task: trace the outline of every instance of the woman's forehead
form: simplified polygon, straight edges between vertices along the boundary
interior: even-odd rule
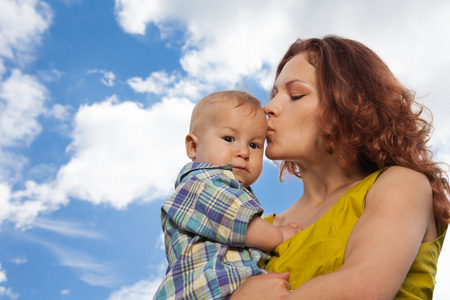
[[[316,80],[316,70],[314,66],[309,62],[306,53],[300,53],[289,60],[285,65],[278,76],[275,82],[275,86],[282,84],[284,85],[291,84],[296,81],[307,85],[314,85]]]

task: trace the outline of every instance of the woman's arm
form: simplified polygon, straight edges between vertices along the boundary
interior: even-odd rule
[[[433,231],[434,219],[432,205],[432,193],[430,185],[427,179],[423,174],[401,167],[390,167],[380,176],[366,196],[366,204],[364,212],[354,227],[347,243],[344,264],[339,270],[310,280],[289,294],[285,299],[392,299],[398,291],[410,267],[427,232]],[[253,277],[249,283],[255,288],[252,292],[265,294],[271,288],[269,282],[258,283],[258,277]],[[242,288],[246,288],[245,282]]]
[[[427,179],[423,174],[401,167],[391,167],[380,176],[366,196],[366,204],[364,212],[354,227],[347,243],[344,264],[338,271],[312,279],[293,292],[287,299],[343,299],[393,299],[398,291],[413,262],[426,233],[430,219],[434,219],[432,211],[432,193],[430,185]]]
[[[289,273],[268,273],[261,275],[252,277],[245,281],[242,286],[232,294],[230,300],[245,300],[249,299],[262,300],[274,300],[283,299],[291,293],[291,288],[288,282]]]

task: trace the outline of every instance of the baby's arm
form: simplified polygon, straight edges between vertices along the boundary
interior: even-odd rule
[[[248,225],[245,243],[247,247],[256,248],[265,251],[270,251],[283,242],[300,231],[302,230],[299,225],[295,223],[291,223],[287,225],[279,226],[275,226],[266,221],[262,218],[258,216],[254,216]]]

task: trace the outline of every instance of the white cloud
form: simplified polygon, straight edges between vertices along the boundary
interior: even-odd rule
[[[26,0],[20,1],[0,0],[0,131],[0,224],[6,219],[11,217],[17,219],[19,215],[28,215],[36,208],[30,209],[34,203],[19,204],[12,199],[11,186],[20,179],[23,166],[29,160],[13,147],[29,146],[42,129],[37,118],[45,112],[44,104],[48,93],[46,88],[33,76],[25,74],[18,69],[9,70],[6,65],[12,64],[20,67],[32,59],[34,49],[41,41],[43,33],[48,29],[52,18],[52,13],[48,4],[37,0]],[[5,71],[10,71],[9,77],[3,81]],[[1,293],[8,293],[7,289]]]
[[[140,77],[136,77],[130,78],[127,82],[134,91],[138,93],[150,93],[158,95],[164,95],[170,98],[187,98],[192,100],[195,102],[207,93],[217,90],[218,88],[205,82],[202,82],[198,79],[187,77],[183,77],[178,74],[173,74],[169,76],[165,71],[151,73],[145,80]]]
[[[265,64],[273,65],[280,57],[280,51],[288,46],[278,42],[291,35],[295,29],[288,26],[285,12],[293,8],[293,3],[287,3],[283,10],[276,9],[279,4],[272,2],[267,2],[261,5],[259,1],[235,1],[207,3],[200,1],[194,1],[183,3],[174,0],[162,1],[116,0],[116,13],[119,23],[126,32],[137,34],[145,34],[146,24],[153,23],[157,25],[163,38],[170,38],[173,30],[173,19],[186,31],[183,49],[183,56],[180,62],[189,75],[199,80],[231,87],[244,77],[257,74]],[[253,11],[255,6],[260,7],[257,14],[248,12]],[[255,28],[265,34],[255,34]],[[229,15],[233,16],[231,23]],[[269,46],[268,41],[273,41]]]
[[[207,84],[191,78],[181,78],[174,84],[173,88],[167,90],[168,97],[186,97],[195,101],[196,103],[203,95],[204,97],[205,92],[208,93],[216,90],[216,87]]]
[[[184,152],[184,138],[188,131],[189,121],[193,103],[186,99],[166,98],[149,108],[142,108],[139,104],[131,102],[119,103],[114,95],[103,102],[81,107],[75,116],[72,143],[67,147],[72,157],[67,164],[61,167],[54,181],[40,184],[31,180],[26,181],[24,189],[11,192],[9,184],[0,184],[0,223],[5,220],[13,221],[17,227],[24,228],[32,225],[38,215],[51,212],[68,203],[70,197],[88,201],[97,204],[106,204],[121,210],[134,201],[148,201],[166,196],[171,193],[175,179],[180,169],[188,160]],[[87,234],[86,231],[79,232],[73,231],[69,232],[68,227],[48,221],[38,220],[33,225],[49,230],[55,231],[59,226],[59,232],[65,234]]]
[[[88,71],[88,74],[93,74],[98,73],[102,74],[102,78],[100,79],[101,83],[108,87],[112,87],[115,85],[114,81],[116,78],[115,74],[114,73],[110,71],[93,69]]]
[[[111,294],[108,300],[143,300],[152,299],[162,280],[162,278],[154,280],[143,280],[136,283],[134,285],[122,287],[121,289]]]
[[[161,233],[157,242],[156,247],[163,251],[165,251],[165,246],[164,235],[165,234]]]
[[[0,31],[0,75],[6,70],[4,67],[4,58],[20,64],[28,61],[31,57],[31,51],[35,45],[39,44],[43,34],[48,28],[51,22],[52,17],[52,13],[48,4],[44,2],[36,0],[24,0],[20,1],[6,0],[0,0]]]
[[[133,77],[127,81],[130,86],[137,92],[142,93],[149,93],[160,94],[165,93],[168,89],[170,85],[174,83],[176,79],[175,75],[169,75],[164,71],[159,72],[154,72],[148,77],[144,80],[139,77]]]
[[[159,19],[157,18],[159,7],[163,4],[157,1],[141,1],[138,3],[132,0],[122,0],[115,2],[115,8],[118,20],[120,24],[126,32],[130,33],[145,34],[145,30],[147,23]]]
[[[47,111],[45,113],[46,116],[55,118],[56,119],[61,121],[68,120],[70,116],[70,110],[73,109],[69,106],[68,105],[64,106],[59,104],[56,104],[51,107],[53,108],[47,109]]]
[[[61,295],[68,295],[70,292],[70,290],[66,289],[62,290],[61,290],[60,294],[61,292]]]
[[[15,299],[19,298],[19,295],[13,292],[11,288],[6,288],[2,286],[0,286],[0,297],[7,297],[11,299]]]
[[[109,71],[107,71],[103,73],[103,77],[100,82],[109,87],[110,87],[114,86],[114,82],[115,78],[116,78],[114,73]]]
[[[5,288],[4,286],[0,286],[0,298],[4,297],[5,296],[10,298],[11,299],[17,299],[19,295],[15,294],[17,293],[12,292],[11,288]],[[2,268],[1,262],[0,264],[0,283],[4,283],[7,282],[7,279],[5,271]]]
[[[6,212],[2,215],[3,219],[0,219],[0,222],[6,220],[12,221],[19,228],[26,228],[34,221],[39,214],[52,212],[58,209],[63,205],[68,204],[68,198],[64,193],[56,188],[54,183],[40,184],[40,185],[33,181],[27,181],[25,184],[25,189],[13,192],[9,191],[9,198],[8,193],[4,192],[7,197],[2,199],[0,197],[0,206],[6,208]]]
[[[41,131],[41,127],[36,118],[45,111],[44,106],[44,102],[47,97],[47,89],[37,81],[35,77],[26,74],[22,74],[20,70],[15,69],[9,78],[0,84],[0,148],[22,144],[28,145]]]
[[[4,184],[0,182],[0,224],[2,223],[1,222],[9,217],[11,212],[11,203],[9,202],[11,195],[11,191],[9,185],[5,184]]]
[[[0,186],[3,182],[5,184],[9,184],[16,181],[21,177],[20,172],[27,161],[26,157],[18,153],[14,153],[7,150],[3,150],[0,146]],[[0,201],[1,203],[1,198]]]
[[[2,266],[0,262],[0,283],[5,282],[7,281],[6,274],[4,270],[3,271]]]
[[[339,34],[365,42],[385,59],[397,75],[413,87],[419,88],[440,78],[436,76],[436,70],[448,70],[450,58],[447,54],[450,47],[450,40],[440,38],[450,34],[450,24],[446,21],[450,8],[450,3],[441,1],[431,3],[420,1],[401,1],[395,5],[403,7],[400,13],[390,2],[380,3],[369,3],[351,0],[338,2],[332,1],[321,1],[321,9],[317,12],[315,1],[283,1],[281,5],[272,1],[230,1],[211,4],[200,1],[192,1],[184,3],[173,0],[157,0],[149,2],[144,0],[116,0],[116,17],[125,32],[144,35],[148,24],[154,24],[159,28],[162,38],[170,41],[174,25],[184,31],[181,64],[190,77],[206,82],[233,85],[246,76],[250,76],[265,81],[273,76],[271,71],[288,47],[297,37],[305,38],[333,34]],[[316,18],[309,18],[311,10],[315,10]],[[253,13],[255,5],[258,7],[258,14]],[[430,45],[433,45],[432,56],[430,58]],[[421,15],[421,20],[417,21],[416,15]],[[426,61],[426,66],[420,63]]]
[[[16,196],[11,193],[11,185],[19,179],[23,166],[27,162],[27,158],[13,150],[12,147],[23,146],[28,146],[42,130],[41,126],[38,121],[38,117],[45,113],[45,103],[48,93],[46,88],[38,82],[36,78],[32,76],[24,74],[16,69],[12,71],[11,76],[4,81],[0,83],[0,176],[0,225],[5,218],[12,218],[16,220],[28,219],[34,215],[39,211],[43,210],[43,206],[37,202],[33,202],[19,203],[12,199]]]
[[[375,50],[387,63],[403,83],[417,92],[418,96],[427,96],[423,102],[433,109],[436,133],[446,138],[450,137],[450,121],[447,117],[447,113],[450,109],[447,71],[450,67],[450,40],[441,37],[450,35],[450,24],[447,17],[450,12],[450,2],[442,1],[429,2],[404,0],[396,3],[387,2],[377,3],[348,0],[339,2],[324,0],[320,2],[321,8],[317,10],[317,1],[241,1],[233,0],[224,2],[206,3],[199,1],[181,2],[173,0],[156,0],[151,2],[143,0],[117,0],[115,9],[117,20],[125,32],[142,35],[146,34],[146,27],[150,24],[156,25],[159,29],[162,38],[170,42],[174,26],[186,33],[181,41],[183,46],[180,62],[190,80],[202,83],[210,87],[230,88],[250,78],[257,81],[265,88],[270,87],[274,68],[290,44],[298,37],[306,38],[334,34],[359,40]],[[145,81],[139,78],[138,83],[145,85]],[[315,12],[315,17],[311,19],[311,11]],[[254,7],[258,7],[258,13],[254,13]],[[440,149],[445,152],[450,154],[450,150]],[[415,17],[420,15],[420,21]]]
[[[136,199],[147,200],[152,200],[168,194],[173,188],[173,181],[180,167],[187,161],[184,151],[184,137],[188,130],[189,116],[194,104],[184,99],[166,99],[147,109],[141,108],[138,104],[131,102],[117,103],[116,97],[112,98],[103,102],[81,107],[75,118],[73,141],[68,149],[72,155],[71,161],[60,169],[57,180],[57,188],[76,198],[90,201],[96,204],[105,203],[117,208],[123,208]]]

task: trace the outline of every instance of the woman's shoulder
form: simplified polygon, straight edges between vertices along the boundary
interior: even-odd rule
[[[392,166],[382,171],[366,195],[366,208],[384,209],[382,207],[399,210],[400,208],[404,213],[414,211],[421,214],[427,212],[432,213],[432,189],[429,181],[425,174],[402,166]]]
[[[431,191],[431,186],[429,181],[425,174],[406,167],[400,166],[391,166],[391,167],[384,169],[379,175],[377,179],[374,184],[374,188],[383,188],[391,186],[394,186],[398,188],[407,187],[410,189],[423,189]]]

